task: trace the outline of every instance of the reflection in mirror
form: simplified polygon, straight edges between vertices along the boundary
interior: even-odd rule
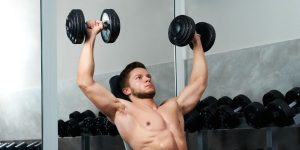
[[[168,41],[168,26],[172,19],[174,10],[173,0],[159,1],[160,0],[148,1],[133,0],[127,1],[110,1],[106,0],[78,1],[66,0],[68,1],[60,1],[58,5],[57,21],[58,25],[57,37],[58,47],[57,53],[58,75],[58,98],[59,110],[58,114],[59,126],[59,131],[63,131],[59,135],[65,135],[71,138],[59,138],[59,148],[64,150],[73,149],[74,145],[79,144],[76,141],[84,140],[77,136],[81,133],[76,132],[70,133],[64,133],[65,130],[60,130],[60,126],[66,122],[70,122],[69,114],[73,113],[70,118],[83,114],[92,114],[85,110],[91,110],[97,117],[99,111],[91,101],[83,93],[77,85],[77,75],[78,67],[81,51],[83,44],[76,45],[71,42],[67,36],[65,25],[67,16],[72,9],[81,9],[84,15],[86,21],[93,19],[100,19],[103,9],[114,9],[120,19],[120,34],[114,43],[108,44],[103,42],[100,34],[97,35],[94,45],[94,59],[95,63],[94,80],[102,85],[108,90],[110,90],[109,82],[110,78],[118,74],[128,64],[134,61],[138,61],[145,64],[152,76],[156,87],[155,101],[159,104],[168,98],[173,97],[175,88],[174,79],[173,45]],[[96,136],[90,139],[91,146],[99,149],[115,149],[124,148],[123,143],[119,136],[109,138],[109,137]],[[105,132],[101,134],[109,134]]]
[[[41,51],[40,16],[40,1],[38,0],[23,1],[19,0],[10,0],[2,3],[0,7],[0,16],[3,20],[0,26],[2,30],[1,36],[0,38],[1,42],[0,69],[1,67],[0,90],[0,144],[4,141],[9,143],[13,141],[17,144],[23,142],[29,144],[34,141],[38,142],[41,141],[41,62]]]
[[[216,40],[214,45],[206,56],[208,64],[209,76],[208,86],[202,99],[208,96],[213,96],[218,99],[225,95],[232,98],[240,94],[245,94],[252,101],[262,102],[263,95],[269,91],[275,89],[285,93],[294,87],[300,85],[299,61],[300,55],[300,40],[300,28],[299,11],[300,2],[296,0],[286,1],[259,0],[245,1],[234,0],[232,1],[222,1],[186,0],[186,14],[191,17],[197,22],[208,22],[214,26],[216,33]],[[266,140],[265,135],[260,136],[252,134],[246,137],[254,136],[255,141],[243,138],[241,141],[241,134],[234,135],[230,134],[230,140],[224,140],[226,133],[218,134],[214,132],[213,140],[206,139],[213,142],[207,144],[207,149],[246,149],[255,149],[259,148],[258,146],[264,147],[271,146],[266,143],[257,143],[257,141]],[[299,142],[291,143],[291,141],[299,141],[299,137],[293,137],[289,135],[284,135],[286,141],[281,144],[284,149],[294,149],[299,146]],[[193,69],[189,66],[192,62],[190,58],[192,52],[188,52],[187,57],[186,75]],[[196,142],[193,147],[196,147]]]

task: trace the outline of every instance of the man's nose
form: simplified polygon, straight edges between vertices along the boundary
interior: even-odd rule
[[[147,82],[151,81],[151,78],[147,77],[145,77],[145,81]]]

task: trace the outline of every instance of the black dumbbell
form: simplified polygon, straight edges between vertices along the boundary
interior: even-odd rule
[[[65,27],[66,25],[66,32],[68,37],[74,45],[75,44],[81,44],[83,41],[86,35],[86,25],[84,15],[82,10],[80,9],[72,9],[70,13],[69,13],[67,17]],[[115,42],[115,41],[119,35],[120,31],[120,20],[116,12],[112,9],[104,9],[101,15],[100,20],[103,21],[103,29],[101,33],[102,38],[105,43],[111,43]]]
[[[91,110],[87,110],[81,113],[77,111],[72,112],[69,116],[69,119],[73,119],[77,121],[77,122],[81,122],[83,119],[88,117],[95,118],[96,116]]]
[[[36,145],[39,143],[36,141],[33,142],[27,145],[28,150],[36,150],[35,144]]]
[[[33,149],[36,150],[42,150],[42,142],[39,142],[33,146]]]
[[[217,102],[217,107],[218,107],[222,105],[231,105],[232,101],[232,99],[231,98],[227,96],[222,96],[224,97],[219,98]]]
[[[259,128],[266,127],[270,122],[270,117],[268,117],[268,114],[263,104],[262,104],[258,102],[252,102],[244,108],[244,116],[248,125],[255,128]]]
[[[1,149],[6,150],[15,150],[16,143],[15,142],[11,142],[13,143],[10,143]]]
[[[94,124],[94,118],[92,117],[87,117],[85,118],[80,122],[78,124],[80,128],[81,135],[93,135],[93,132],[92,132],[95,125]]]
[[[27,148],[28,144],[24,142],[23,142],[19,143],[19,144],[15,146],[16,150],[30,150]]]
[[[108,135],[108,131],[107,133],[105,126],[104,128],[105,125],[105,122],[107,119],[108,118],[101,116],[96,117],[98,118],[94,118],[94,125],[95,125],[93,129],[92,130],[93,135]]]
[[[211,96],[206,98],[206,102],[207,104],[200,107],[196,107],[200,113],[199,115],[201,124],[202,124],[202,128],[207,129],[212,129],[216,128],[215,124],[216,124],[215,120],[216,120],[215,114],[217,106],[217,104],[218,100],[215,98]]]
[[[255,128],[259,128],[266,127],[271,121],[270,113],[265,108],[268,104],[276,99],[283,99],[284,97],[284,95],[279,91],[274,89],[269,91],[265,94],[264,94],[262,99],[263,103],[264,104],[262,104],[258,102],[253,102],[247,106],[245,107],[244,112],[245,118],[248,125],[253,127]]]
[[[1,150],[5,149],[8,144],[9,146],[9,143],[2,143],[0,146],[0,150]]]
[[[251,103],[251,100],[246,96],[241,94],[233,98],[231,105],[222,105],[217,108],[216,113],[216,120],[217,124],[216,124],[218,128],[234,128],[241,124],[239,118],[244,115],[242,114],[243,110],[247,105]]]
[[[107,118],[106,120],[104,128],[105,127],[106,128],[108,135],[113,136],[119,135],[119,133],[115,125],[111,123]]]
[[[294,123],[294,119],[293,118],[298,112],[299,114],[300,96],[300,89],[299,87],[295,87],[287,92],[285,96],[285,99],[277,99],[268,104],[267,107],[266,107],[272,118],[273,123],[276,125],[281,127],[290,125]]]
[[[279,91],[277,90],[271,90],[265,94],[264,95],[262,101],[263,101],[263,105],[266,106],[271,102],[276,99],[284,99],[284,95]]]
[[[195,108],[189,113],[184,116],[185,124],[185,129],[186,131],[191,133],[196,131],[199,130],[205,126],[204,124],[208,124],[210,123],[210,119],[206,119],[206,120],[203,118],[209,118],[210,114],[211,114],[209,110],[209,109],[205,108],[217,102],[217,99],[211,96],[209,96],[198,102]],[[203,116],[200,116],[201,115]]]
[[[216,35],[215,31],[213,26],[208,23],[204,22],[200,22],[196,24],[195,24],[194,20],[190,17],[185,15],[179,15],[173,19],[169,26],[168,32],[168,36],[171,43],[178,46],[186,46],[188,43],[193,50],[192,40],[194,36],[195,32],[196,32],[201,35],[201,40],[203,48],[205,52],[209,50],[213,45],[215,41]]]

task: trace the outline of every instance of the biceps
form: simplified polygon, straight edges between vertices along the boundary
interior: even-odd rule
[[[183,114],[185,114],[191,111],[197,104],[200,100],[201,96],[202,96],[205,89],[205,86],[202,86],[198,84],[189,84],[189,85],[185,87],[178,97],[177,99],[178,103],[182,110]]]

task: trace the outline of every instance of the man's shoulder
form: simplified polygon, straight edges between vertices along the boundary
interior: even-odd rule
[[[177,97],[174,97],[167,99],[160,104],[160,106],[167,105],[178,105],[177,101]]]

